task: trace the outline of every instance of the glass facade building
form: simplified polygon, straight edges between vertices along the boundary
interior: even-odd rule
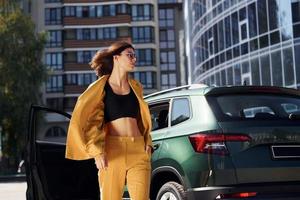
[[[185,1],[185,15],[188,15],[189,23],[188,39],[189,43],[188,48],[189,56],[190,74],[192,83],[204,83],[210,85],[268,85],[281,86],[295,88],[300,88],[300,0],[194,0]]]

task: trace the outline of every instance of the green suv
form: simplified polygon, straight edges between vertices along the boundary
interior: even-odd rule
[[[293,200],[300,199],[300,95],[299,90],[276,87],[253,86],[211,87],[203,85],[188,85],[148,95],[145,99],[149,105],[153,124],[152,135],[154,150],[152,161],[151,200],[179,200],[188,199],[211,200],[255,199],[268,200]],[[93,160],[81,161],[75,161],[64,159],[65,140],[70,114],[38,106],[32,106],[28,138],[26,149],[27,199],[99,199],[99,192],[96,167]],[[125,188],[124,199],[128,195]]]

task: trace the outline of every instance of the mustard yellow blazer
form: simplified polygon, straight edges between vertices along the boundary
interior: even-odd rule
[[[104,122],[104,106],[103,99],[105,95],[104,87],[110,75],[104,75],[94,82],[79,96],[72,114],[67,134],[65,158],[76,160],[84,160],[93,158],[102,153],[104,153],[105,137],[108,131],[105,123]],[[143,136],[144,136],[145,144],[152,147],[152,141],[150,133],[151,129],[151,118],[148,105],[143,98],[143,89],[141,83],[133,79],[129,78],[129,84],[137,97],[139,104],[140,112],[137,119],[138,127]]]

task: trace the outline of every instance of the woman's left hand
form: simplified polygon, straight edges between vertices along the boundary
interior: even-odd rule
[[[145,150],[150,156],[152,153],[152,147],[147,145]]]

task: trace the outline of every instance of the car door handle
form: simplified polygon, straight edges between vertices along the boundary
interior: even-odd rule
[[[154,151],[158,149],[160,145],[158,142],[157,144],[155,144],[153,145],[153,149]]]

